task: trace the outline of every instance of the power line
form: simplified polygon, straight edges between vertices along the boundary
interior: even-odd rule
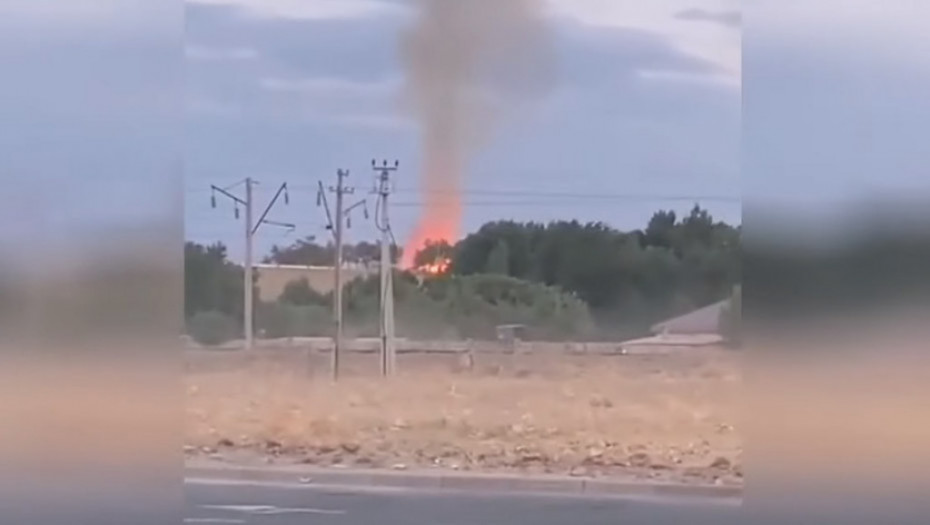
[[[525,202],[531,204],[572,203],[579,200],[626,201],[642,201],[646,202],[669,201],[694,201],[743,202],[740,196],[714,194],[658,194],[636,193],[589,193],[557,192],[546,192],[522,190],[466,190],[459,192],[404,190],[397,189],[394,193],[414,193],[430,196],[462,197],[475,196],[526,197],[535,199],[528,201],[476,201],[465,199],[460,200],[465,205],[481,205],[486,203],[492,205],[502,205]],[[425,205],[429,203],[421,201],[410,201],[403,203],[394,203],[400,205]],[[291,190],[301,190],[305,191],[318,189],[306,186],[300,187],[291,186]],[[198,189],[189,189],[191,193],[202,191]]]
[[[398,189],[396,193],[415,193],[423,195],[452,196],[484,196],[529,197],[571,199],[623,200],[726,200],[739,199],[739,197],[724,195],[692,194],[661,194],[639,193],[584,193],[565,191],[500,190],[464,190],[460,192],[436,190]]]
[[[401,188],[393,188],[394,193],[402,194],[413,193],[421,195],[454,196],[497,196],[520,197],[563,198],[571,199],[642,200],[742,200],[739,196],[716,194],[681,193],[664,194],[658,193],[596,192],[576,192],[568,190],[539,191],[520,189],[503,189],[495,190],[467,189],[459,191],[429,190],[422,190],[418,188]],[[292,186],[296,189],[311,190],[316,189],[309,186]]]
[[[332,381],[338,381],[340,368],[340,356],[343,344],[343,294],[342,277],[343,255],[343,233],[345,227],[351,227],[351,213],[354,209],[363,208],[366,219],[368,216],[367,205],[364,199],[344,209],[344,197],[354,193],[355,188],[345,185],[345,180],[349,175],[349,171],[339,169],[337,173],[337,180],[336,185],[329,188],[336,196],[335,213],[331,214],[328,202],[322,181],[317,185],[317,205],[324,207],[327,218],[327,228],[333,232],[335,247],[334,276],[334,319],[335,323],[334,343],[332,357]]]
[[[287,183],[281,185],[258,220],[253,225],[253,208],[254,202],[253,187],[258,182],[247,176],[244,180],[225,187],[211,185],[211,208],[217,208],[217,195],[225,197],[232,201],[234,205],[234,214],[236,219],[240,217],[239,206],[245,207],[245,225],[244,290],[243,318],[245,337],[245,345],[247,349],[251,349],[253,345],[253,333],[254,329],[253,316],[254,312],[253,295],[253,267],[252,256],[254,235],[260,227],[266,224],[285,228],[292,231],[296,226],[291,224],[268,220],[267,216],[283,193],[285,204],[289,202]],[[241,198],[229,191],[241,184],[245,185],[245,197]]]
[[[564,200],[527,200],[497,201],[478,201],[464,200],[458,202],[464,207],[552,207],[582,206],[586,207],[599,206],[615,206],[619,201],[601,201],[587,202],[579,200],[570,201]],[[449,200],[436,202],[414,201],[404,201],[396,202],[392,205],[397,207],[414,208],[424,207],[453,201]],[[704,202],[710,202],[710,199],[688,198],[683,197],[678,199],[663,199],[669,201],[697,203]],[[715,199],[719,202],[725,202],[735,204],[742,203],[741,199],[734,198],[732,199]],[[657,201],[648,201],[644,200],[643,203]]]

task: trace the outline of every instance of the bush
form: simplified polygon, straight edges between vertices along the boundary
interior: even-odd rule
[[[204,346],[219,346],[235,338],[238,334],[238,329],[235,322],[229,317],[221,312],[211,311],[203,311],[201,312],[196,312],[190,319],[188,323],[188,333],[195,342]]]
[[[287,283],[278,300],[281,303],[299,306],[317,305],[324,306],[330,303],[329,298],[313,289],[306,278],[304,278]]]
[[[521,324],[526,326],[528,339],[544,339],[555,340],[588,337],[594,325],[587,307],[582,301],[560,289],[501,275],[475,274],[467,276],[455,276],[430,282],[426,292],[446,314],[447,323],[457,329],[459,337],[496,337],[495,327],[504,324]]]
[[[332,319],[331,309],[321,305],[297,305],[280,302],[262,304],[258,309],[256,319],[256,326],[265,338],[273,339],[277,338],[322,336],[329,335]]]
[[[581,300],[556,288],[503,275],[487,275],[451,276],[429,279],[421,285],[416,278],[400,272],[394,281],[396,334],[401,337],[432,339],[459,338],[496,338],[496,326],[504,324],[521,324],[526,326],[528,339],[568,339],[589,336],[593,327],[593,322],[587,307]],[[311,290],[305,281],[295,281],[275,302],[259,303],[256,315],[256,329],[266,338],[330,336],[333,329],[332,309],[329,296],[324,297]],[[378,276],[347,282],[344,292],[344,332],[347,337],[376,337],[380,330],[380,280]]]

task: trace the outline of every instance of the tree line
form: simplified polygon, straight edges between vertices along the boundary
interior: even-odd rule
[[[423,280],[405,272],[396,277],[396,316],[400,335],[431,337],[491,337],[495,324],[523,324],[545,338],[621,338],[642,335],[656,322],[729,297],[741,280],[741,228],[715,220],[707,210],[697,206],[681,218],[673,211],[658,211],[643,229],[623,232],[600,222],[556,221],[548,223],[504,221],[489,222],[454,245],[430,243],[414,257],[419,266],[446,259],[450,262],[448,273]],[[242,311],[242,268],[228,261],[223,245],[204,246],[188,243],[185,250],[186,279],[185,312],[189,320],[199,312],[218,312],[238,322]],[[294,282],[274,304],[256,304],[258,329],[269,335],[326,335],[330,326],[332,297],[313,291],[306,282]],[[346,291],[346,312],[350,333],[369,336],[377,333],[378,279],[350,282]],[[278,264],[332,265],[334,247],[305,239],[284,247],[274,246],[265,261]],[[365,242],[345,247],[346,259],[355,262],[378,261],[381,246]],[[400,258],[400,249],[393,249],[394,258]]]
[[[502,221],[488,223],[453,246],[443,243],[432,244],[417,254],[416,264],[426,264],[440,258],[451,260],[450,272],[455,275],[500,274],[559,288],[578,297],[589,306],[602,333],[641,332],[653,323],[727,298],[741,280],[741,228],[715,220],[707,210],[695,205],[688,215],[679,218],[673,210],[656,212],[644,229],[622,232],[602,223],[581,223],[577,221],[558,221],[545,224]]]

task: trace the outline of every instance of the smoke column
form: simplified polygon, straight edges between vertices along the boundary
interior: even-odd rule
[[[453,245],[460,236],[463,208],[461,191],[468,160],[492,134],[500,118],[545,93],[552,82],[552,54],[541,2],[537,0],[414,0],[419,9],[418,20],[402,39],[402,56],[406,76],[405,103],[419,122],[423,155],[420,168],[421,190],[424,206],[418,224],[405,246],[402,265],[412,268],[415,255],[429,241],[446,241]]]

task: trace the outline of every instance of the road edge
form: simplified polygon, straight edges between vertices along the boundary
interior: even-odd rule
[[[629,480],[559,476],[539,476],[451,472],[411,472],[403,471],[321,468],[298,466],[263,467],[222,464],[186,464],[184,470],[185,479],[266,483],[290,483],[307,485],[390,488],[469,492],[557,494],[566,495],[608,497],[648,497],[731,501],[742,499],[743,487],[644,482]]]

